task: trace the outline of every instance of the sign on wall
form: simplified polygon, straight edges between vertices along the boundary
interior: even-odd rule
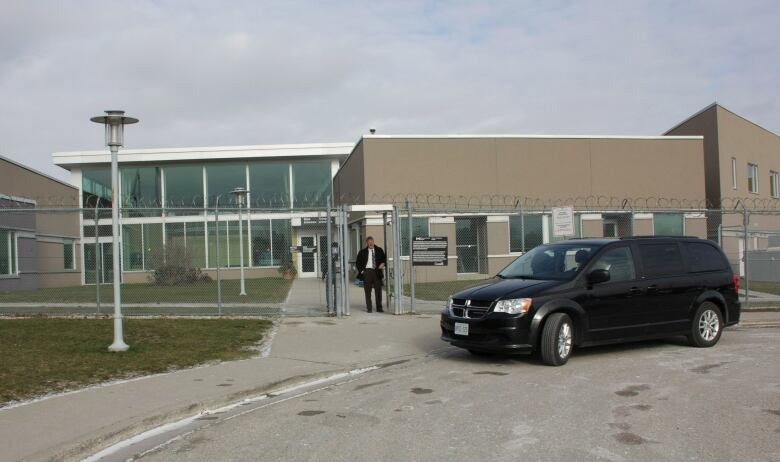
[[[552,209],[552,218],[553,236],[559,237],[568,236],[574,236],[575,234],[573,207],[557,207]]]
[[[448,237],[414,237],[412,248],[412,262],[414,266],[447,266],[448,260]]]

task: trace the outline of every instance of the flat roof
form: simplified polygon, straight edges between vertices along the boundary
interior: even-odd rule
[[[52,181],[71,188],[77,189],[73,185],[49,175],[39,171],[21,163],[4,156],[0,154],[0,159],[12,164],[23,169]]]
[[[269,145],[231,146],[177,148],[133,149],[120,149],[119,154],[120,161],[126,163],[217,160],[248,159],[288,158],[303,157],[347,157],[353,149],[356,143],[344,143],[281,144]],[[52,154],[53,163],[67,169],[71,167],[86,164],[101,164],[110,162],[110,153],[107,149],[99,151],[82,151],[56,152]]]
[[[670,140],[679,139],[702,140],[704,136],[633,136],[611,135],[552,135],[530,134],[428,134],[388,135],[372,134],[362,135],[366,139],[469,139],[496,138],[539,139],[614,139],[637,140]]]

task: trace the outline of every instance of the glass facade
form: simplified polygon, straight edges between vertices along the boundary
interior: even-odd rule
[[[164,167],[163,172],[165,188],[165,206],[168,208],[202,208],[204,195],[203,192],[203,168],[198,165],[178,165]],[[193,214],[199,211],[194,211],[168,212],[171,214]]]
[[[141,224],[122,225],[122,238],[123,246],[122,250],[123,260],[123,267],[124,271],[140,271],[144,269],[143,252],[143,232]]]
[[[161,184],[161,176],[159,167],[122,167],[120,171],[122,195],[122,207],[156,208],[161,206],[162,193]]]
[[[235,200],[231,191],[238,187],[246,188],[246,169],[245,164],[210,164],[206,166],[206,174],[208,205],[210,207],[215,207],[217,196],[221,196],[219,202],[220,207],[227,207],[231,204],[235,204]]]
[[[94,208],[96,205],[100,207],[111,207],[112,201],[112,193],[110,167],[86,167],[82,169],[82,206],[86,208]]]
[[[331,170],[331,162],[328,160],[314,161],[297,162],[292,164],[293,182],[293,206],[297,208],[320,207],[327,204],[327,198],[331,192],[332,177]]]
[[[521,220],[520,216],[509,216],[510,252],[520,252],[529,250],[543,243],[543,214],[524,214]]]
[[[251,195],[250,200],[251,207],[260,208],[290,208],[290,167],[289,163],[271,162],[258,162],[249,165],[250,192]]]
[[[653,215],[654,233],[656,235],[671,236],[679,236],[684,235],[684,214],[666,213],[657,213]]]
[[[400,232],[400,250],[402,256],[409,256],[409,220],[405,217],[399,218]],[[429,237],[429,219],[425,217],[413,217],[412,222],[412,231],[413,237]]]

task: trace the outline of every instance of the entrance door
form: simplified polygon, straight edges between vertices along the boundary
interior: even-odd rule
[[[301,234],[299,236],[298,245],[311,248],[316,247],[316,252],[303,252],[299,254],[298,267],[298,276],[302,278],[318,277],[322,275],[320,258],[318,258],[322,239],[318,239],[318,234]]]
[[[457,273],[485,273],[487,270],[485,244],[486,246],[485,231],[485,220],[480,218],[456,218],[456,237]]]

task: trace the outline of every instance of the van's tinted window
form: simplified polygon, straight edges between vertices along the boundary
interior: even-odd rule
[[[677,243],[652,244],[639,244],[640,253],[644,270],[645,277],[660,277],[681,274],[683,271],[683,260]]]
[[[634,263],[631,251],[629,247],[621,247],[609,250],[599,257],[590,270],[601,269],[607,269],[610,273],[610,282],[630,281],[635,279],[635,270]]]
[[[689,242],[684,244],[689,256],[690,271],[695,272],[699,272],[723,270],[727,268],[727,264],[720,251],[713,246],[705,243],[697,243]]]

